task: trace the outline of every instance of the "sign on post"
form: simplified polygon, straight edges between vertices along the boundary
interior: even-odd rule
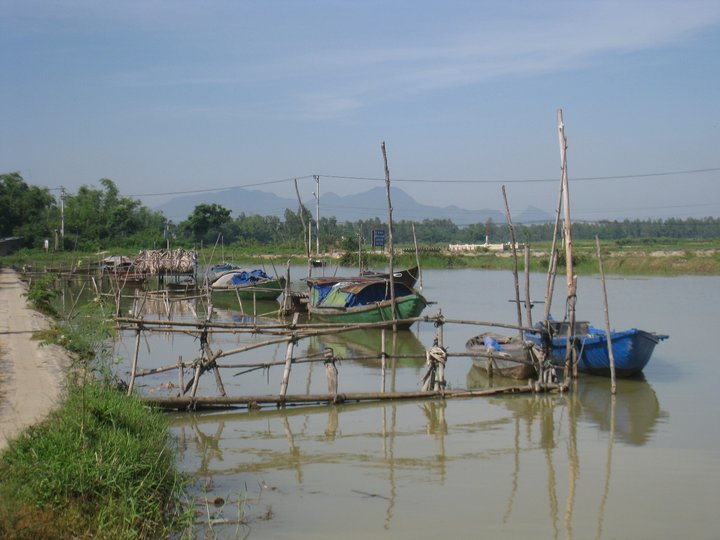
[[[385,247],[385,229],[372,229],[372,243],[373,247]]]

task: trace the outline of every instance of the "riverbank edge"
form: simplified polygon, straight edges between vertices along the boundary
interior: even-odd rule
[[[177,459],[168,427],[161,413],[93,379],[75,381],[70,353],[66,351],[61,374],[53,363],[41,362],[59,389],[52,405],[44,403],[41,412],[32,419],[13,419],[18,425],[0,452],[0,536],[20,538],[148,538],[185,530],[191,522],[192,507],[182,510],[181,496],[189,481],[177,470]],[[106,474],[88,485],[86,480],[68,473],[77,470],[77,463],[91,464],[85,471],[97,468],[99,456],[113,456],[112,471],[133,470],[143,455],[168,455],[135,475]],[[27,332],[9,331],[3,332],[0,358],[7,369],[11,362],[15,371],[23,369],[32,354],[27,348],[19,359],[9,341],[21,339],[28,340]],[[157,501],[160,512],[148,519],[140,512],[121,512],[125,500],[124,493],[138,494],[139,490],[146,491],[135,498]],[[23,302],[22,308],[14,304],[13,318],[19,317],[21,311],[43,321],[34,331],[49,332],[58,322],[34,310],[28,302]],[[36,401],[46,399],[42,391],[23,392],[22,404],[3,403],[3,414],[12,414]],[[10,271],[1,268],[4,281],[0,296],[10,294],[17,296],[17,286],[11,292],[8,286]],[[14,383],[11,377],[0,382],[0,400],[8,399],[7,385]],[[49,346],[35,339],[36,355],[41,356]],[[158,482],[148,481],[151,467],[159,467]],[[51,484],[61,496],[56,495],[45,500]],[[91,406],[85,395],[96,394],[96,406]],[[138,427],[130,429],[126,420],[133,416]],[[136,447],[133,454],[125,446],[132,438]],[[77,393],[82,394],[82,408],[77,407]],[[22,286],[19,275],[13,272],[18,286]],[[106,441],[100,448],[95,441]],[[72,449],[63,453],[60,449]]]

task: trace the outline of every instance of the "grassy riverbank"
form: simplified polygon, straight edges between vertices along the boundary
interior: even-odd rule
[[[71,388],[65,402],[42,423],[31,428],[13,442],[0,457],[0,537],[37,539],[89,538],[126,539],[141,538],[167,538],[171,532],[188,524],[188,516],[183,514],[179,504],[185,482],[175,465],[175,456],[163,416],[144,407],[141,403],[97,382],[89,382]]]
[[[183,510],[182,497],[188,481],[176,468],[176,454],[164,415],[145,406],[139,400],[120,391],[109,367],[110,357],[106,344],[112,328],[104,316],[100,304],[77,307],[74,318],[57,320],[53,327],[36,334],[36,338],[65,346],[76,358],[66,382],[67,392],[56,409],[42,422],[31,427],[12,440],[0,455],[0,538],[38,539],[82,538],[133,539],[179,537],[182,530],[192,530],[192,507]],[[51,302],[54,291],[43,279],[37,279],[25,295],[38,308],[47,313],[54,313]]]
[[[706,240],[643,239],[630,241],[601,241],[601,251],[605,273],[627,275],[720,275],[720,239]],[[514,265],[512,250],[496,251],[481,248],[468,252],[449,252],[446,245],[431,246],[419,254],[421,266],[426,269],[476,268],[480,269],[511,270]],[[264,265],[268,271],[282,274],[286,263],[304,266],[307,262],[304,256],[284,249],[276,249],[272,246],[238,247],[228,246],[221,253],[216,249],[206,248],[198,251],[198,261],[202,266],[217,263],[222,259],[238,263]],[[84,252],[44,252],[40,250],[24,250],[16,254],[0,258],[0,264],[18,267],[31,264],[34,270],[84,268],[99,262],[101,255]],[[576,274],[596,274],[598,270],[595,241],[574,242],[573,253]],[[547,272],[551,244],[547,242],[530,245],[530,271]],[[333,252],[314,257],[324,260],[327,265],[358,266],[358,254],[351,252]],[[397,268],[415,266],[416,257],[411,246],[400,246],[394,263]],[[387,254],[363,252],[363,266],[371,268],[384,268],[387,264]],[[519,270],[524,270],[524,253],[521,247],[517,253]],[[135,257],[137,252],[114,253]]]

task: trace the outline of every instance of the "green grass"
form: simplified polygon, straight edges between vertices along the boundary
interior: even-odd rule
[[[0,455],[0,537],[39,539],[87,538],[130,539],[163,538],[188,525],[189,513],[182,510],[179,503],[187,480],[176,470],[175,455],[164,418],[160,413],[148,410],[140,401],[95,381],[71,389],[64,404],[45,421],[27,430]]]

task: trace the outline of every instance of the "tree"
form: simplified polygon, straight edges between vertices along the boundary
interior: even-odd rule
[[[140,241],[147,243],[151,238],[160,240],[166,220],[160,213],[151,211],[144,207],[139,200],[120,196],[118,188],[112,180],[104,178],[99,181],[104,189],[98,189],[84,185],[80,187],[77,194],[65,197],[65,221],[66,236],[75,236],[74,245],[82,249],[97,249],[103,246],[116,246],[134,244]]]
[[[0,175],[0,237],[9,236],[22,236],[28,245],[40,246],[43,239],[51,235],[52,229],[59,227],[59,220],[56,220],[56,206],[55,201],[47,188],[42,188],[27,185],[20,174],[16,172]]]
[[[181,230],[195,241],[199,242],[212,243],[219,234],[222,234],[223,227],[233,222],[230,216],[231,211],[215,203],[209,204],[203,203],[196,206],[188,219],[180,224]]]

